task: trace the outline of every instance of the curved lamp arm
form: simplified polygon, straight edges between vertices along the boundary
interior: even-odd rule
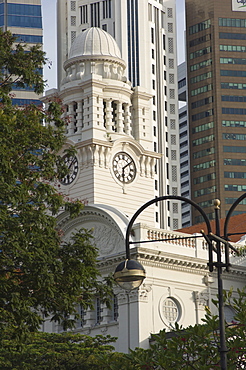
[[[154,203],[155,203],[166,200],[178,200],[183,201],[190,204],[198,210],[202,216],[206,224],[207,228],[207,234],[211,234],[211,227],[210,222],[206,214],[200,206],[191,200],[182,196],[160,196],[162,197],[155,198],[149,201],[139,208],[132,217],[128,225],[126,232],[125,244],[126,250],[126,259],[130,261],[130,240],[129,242],[130,237],[130,233],[132,229],[132,227],[136,219],[139,215],[141,213],[148,207]]]

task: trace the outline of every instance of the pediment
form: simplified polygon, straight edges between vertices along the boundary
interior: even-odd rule
[[[93,241],[98,249],[99,257],[108,257],[108,256],[123,252],[125,250],[123,230],[122,230],[111,216],[104,211],[96,208],[89,206],[82,210],[79,216],[74,219],[70,218],[68,213],[64,212],[58,216],[58,226],[61,228],[64,235],[64,240],[69,241],[72,235],[82,228],[85,228],[92,231],[92,234],[94,239]]]

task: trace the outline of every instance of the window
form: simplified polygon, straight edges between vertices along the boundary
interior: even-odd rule
[[[170,114],[175,114],[175,104],[170,104]]]
[[[173,213],[178,213],[178,203],[173,203]]]
[[[209,200],[207,201],[199,202],[198,205],[203,208],[212,207],[214,204],[213,200]]]
[[[175,97],[175,89],[171,89],[169,90],[170,98],[170,99],[174,99]]]
[[[207,34],[205,35],[190,41],[190,47],[192,47],[211,40],[211,34]]]
[[[192,134],[193,134],[204,131],[210,129],[212,129],[214,126],[214,122],[211,122],[207,123],[197,126],[194,128],[192,128]]]
[[[200,120],[201,119],[214,115],[214,110],[212,109],[210,109],[196,114],[194,115],[192,115],[192,121]]]
[[[174,84],[174,74],[169,74],[169,82],[170,84]]]
[[[103,310],[102,307],[100,298],[96,298],[96,325],[99,325],[101,323],[102,319],[102,315],[101,315]]]
[[[224,32],[220,32],[219,34],[219,38],[222,39],[231,39],[242,40],[246,40],[246,33],[238,33]]]
[[[166,39],[164,34],[163,37],[163,50],[166,50]]]
[[[208,142],[214,141],[215,137],[214,139],[214,135],[209,135],[204,137],[203,137],[192,141],[192,145],[194,146],[201,145]]]
[[[239,64],[245,65],[246,63],[246,59],[244,58],[220,58],[220,63],[223,64],[236,64],[241,65]]]
[[[202,189],[200,189],[194,192],[194,196],[197,197],[198,197],[209,194],[216,192],[216,187],[214,184],[213,186],[204,188]]]
[[[152,88],[155,89],[155,80],[152,80]]]
[[[189,34],[191,35],[207,29],[210,28],[211,24],[211,22],[209,18],[208,20],[206,20],[202,22],[201,22],[189,27]]]
[[[174,119],[170,119],[170,128],[174,130],[176,129],[176,120]],[[167,127],[167,124],[166,125]]]
[[[223,139],[232,140],[246,140],[246,135],[244,134],[239,134],[229,133],[231,134],[227,133],[223,133],[222,136]]]
[[[222,114],[226,114],[241,115],[245,115],[246,113],[246,109],[240,108],[222,108]]]
[[[111,18],[111,0],[105,0],[102,2],[103,8],[103,19],[110,18]]]
[[[78,321],[77,323],[78,327],[84,327],[84,326],[86,322],[85,318],[86,314],[86,312],[82,305],[79,305],[78,308],[78,314],[79,316]]]
[[[152,74],[155,74],[155,66],[156,65],[152,64]]]
[[[34,28],[42,28],[42,24],[41,5],[20,4],[20,3],[17,4],[9,2],[6,2],[7,10],[6,12],[7,16],[7,22],[8,26]]]
[[[194,184],[194,185],[201,184],[204,182],[214,180],[216,177],[216,173],[214,172],[203,176],[197,177],[193,180]]]
[[[213,85],[212,84],[208,84],[193,90],[191,90],[191,96],[195,96],[200,94],[203,93],[204,93],[213,89]]]
[[[178,87],[179,89],[184,86],[186,86],[186,78],[184,78],[179,81],[178,82]]]
[[[219,26],[230,27],[236,27],[245,28],[246,26],[246,20],[244,19],[226,18],[219,18]]]
[[[230,120],[226,121],[224,120],[221,122],[222,126],[227,127],[246,127],[246,121],[228,121]]]
[[[246,46],[238,45],[220,45],[220,51],[227,51],[231,52],[229,51],[238,52],[246,52]]]
[[[246,71],[244,70],[245,71],[235,70],[221,70],[220,73],[221,76],[239,77],[246,77]]]
[[[176,160],[177,159],[176,156],[176,150],[171,150],[171,158],[172,160]]]
[[[216,162],[215,160],[210,160],[212,161],[209,161],[201,163],[198,164],[193,166],[193,171],[195,172],[201,170],[207,169],[215,166]]]
[[[185,151],[180,154],[180,159],[181,159],[188,156],[188,150]]]
[[[174,69],[174,59],[169,59],[169,67],[170,69]],[[165,57],[164,58],[165,60]]]
[[[222,101],[240,102],[246,102],[246,96],[242,96],[232,95],[234,96],[226,95],[222,95],[221,98]]]
[[[113,314],[112,317],[113,321],[117,321],[118,319],[119,314],[118,305],[118,299],[116,295],[113,296],[113,300],[112,309],[113,307],[112,314]]]
[[[246,189],[246,185],[224,185],[225,191],[244,191],[245,193]]]
[[[100,4],[99,2],[95,2],[97,3],[90,4],[91,20],[91,27],[100,27]]]
[[[212,78],[212,73],[211,71],[206,73],[205,73],[197,76],[190,79],[191,83],[191,84],[199,82],[209,78]]]
[[[173,53],[174,51],[174,49],[173,38],[168,38],[168,49],[169,53]]]
[[[71,26],[76,26],[76,16],[71,16]]]
[[[73,43],[76,38],[76,31],[71,31],[71,43]]]
[[[224,177],[226,178],[230,178],[245,179],[246,177],[246,172],[233,172],[225,171],[224,173]]]
[[[176,135],[172,134],[171,135],[171,143],[172,145],[176,145]]]
[[[173,9],[171,8],[167,8],[167,17],[169,18],[173,18]]]
[[[172,181],[176,181],[175,182],[177,181],[177,166],[173,165],[172,166]]]
[[[71,1],[70,3],[70,7],[71,11],[76,11],[76,1]]]
[[[204,48],[191,53],[190,54],[190,59],[194,59],[201,56],[205,55],[212,52],[212,48],[213,47],[209,46]]]
[[[204,149],[200,151],[193,153],[193,158],[195,159],[202,158],[202,157],[210,155],[215,153],[215,148],[213,147],[205,149]]]
[[[201,61],[201,62],[190,66],[190,71],[192,72],[206,67],[212,65],[212,59],[207,59],[209,60]]]
[[[80,14],[81,20],[81,24],[84,24],[88,22],[87,6],[88,5],[84,5],[80,7]]]
[[[245,166],[246,164],[246,160],[244,159],[224,159],[224,165],[242,166]]]
[[[168,31],[169,33],[173,33],[173,23],[168,23]]]
[[[151,43],[154,43],[154,28],[151,28]]]
[[[246,147],[244,146],[223,146],[223,150],[224,152],[237,153],[246,153]]]
[[[228,204],[232,204],[238,199],[236,198],[225,198],[225,203]],[[245,205],[246,204],[246,200],[244,198],[240,203],[240,204],[244,204]]]
[[[191,104],[191,108],[193,109],[209,104],[213,102],[213,96],[210,97],[201,99],[201,100],[196,101],[192,103]]]

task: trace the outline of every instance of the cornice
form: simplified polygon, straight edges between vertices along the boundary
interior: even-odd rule
[[[208,271],[207,260],[199,258],[180,255],[172,253],[162,252],[156,251],[146,248],[137,247],[130,250],[132,259],[138,260],[142,265],[147,267],[150,266],[155,267],[162,268],[166,270],[173,270],[183,272],[187,272],[191,274],[200,275],[205,275]],[[119,254],[116,256],[110,256],[98,261],[98,264],[102,272],[103,271],[112,271],[116,265],[125,259],[125,254]],[[229,273],[224,270],[222,277],[226,280],[231,280],[236,281],[240,280],[245,281],[246,275],[246,269],[245,267],[233,265]],[[217,271],[215,270],[211,275],[216,279]]]

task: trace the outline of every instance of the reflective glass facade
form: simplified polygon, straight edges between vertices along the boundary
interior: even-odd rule
[[[213,199],[218,198],[221,202],[221,217],[225,217],[230,207],[225,199],[232,196],[231,192],[236,188],[238,192],[243,191],[246,175],[242,170],[245,162],[246,147],[243,143],[246,139],[246,104],[246,58],[245,54],[246,48],[246,12],[232,11],[231,0],[186,0],[187,59],[188,85],[189,119],[191,169],[191,199],[197,201],[198,196],[201,204],[207,207],[206,213],[213,217]],[[193,210],[193,223],[200,219],[196,210]],[[246,212],[246,206],[240,204],[237,210]]]
[[[42,21],[41,0],[4,0],[0,0],[0,26],[3,31],[9,31],[16,36],[18,42],[22,42],[29,45],[42,44],[43,42]],[[17,88],[13,87],[14,97],[12,101],[14,105],[24,105],[32,103],[39,105],[41,104],[36,93],[30,87],[22,88]],[[39,73],[43,73],[41,69]]]

